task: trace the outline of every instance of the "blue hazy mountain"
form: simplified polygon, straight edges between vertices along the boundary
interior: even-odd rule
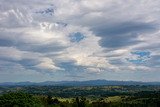
[[[160,85],[160,82],[149,82],[133,81],[121,81],[105,80],[90,80],[86,81],[53,81],[37,82],[39,83],[33,82],[28,82],[30,81],[24,82],[8,82],[0,83],[0,86],[25,86],[23,85],[27,86],[31,85],[44,86],[48,85],[61,86],[95,86],[110,85]]]

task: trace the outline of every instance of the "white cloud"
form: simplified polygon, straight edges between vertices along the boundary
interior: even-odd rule
[[[34,67],[36,67],[40,69],[53,70],[51,71],[56,70],[64,70],[60,68],[55,66],[55,63],[51,60],[53,59],[48,58],[44,58],[42,59],[41,59],[39,64]]]
[[[159,6],[160,2],[157,0],[147,0],[136,1],[130,0],[126,1],[120,0],[100,0],[102,1],[94,0],[91,1],[87,0],[64,0],[60,1],[54,0],[50,1],[50,0],[41,1],[37,0],[7,0],[9,1],[3,0],[0,3],[0,58],[8,61],[10,60],[18,63],[25,68],[25,64],[19,63],[19,61],[27,60],[31,60],[36,62],[30,65],[34,69],[39,69],[53,71],[65,70],[62,64],[61,68],[59,65],[64,62],[74,61],[73,66],[79,66],[87,70],[92,72],[111,71],[116,71],[120,72],[124,70],[125,71],[151,71],[154,69],[148,64],[140,65],[136,65],[128,62],[125,58],[136,58],[130,54],[130,52],[140,50],[146,50],[151,52],[151,57],[160,55],[159,44],[159,20],[160,16],[158,14],[160,10]],[[76,33],[79,32],[84,35],[84,38],[78,42],[72,42],[70,39],[70,34]],[[44,11],[48,9],[52,9],[52,11]]]
[[[16,48],[10,47],[0,47],[0,57],[3,58],[14,60],[21,60],[22,53],[18,50]]]

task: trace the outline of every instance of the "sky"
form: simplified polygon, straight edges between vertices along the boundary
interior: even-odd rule
[[[98,79],[131,81],[160,81],[160,13],[160,0],[0,0],[0,82],[10,82],[31,81],[35,82],[46,81],[60,81],[65,80],[70,81],[93,80]]]

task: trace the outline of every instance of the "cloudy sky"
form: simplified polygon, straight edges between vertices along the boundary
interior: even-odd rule
[[[6,82],[10,81],[14,82],[21,81],[32,81],[36,82],[43,81],[80,80],[100,79],[113,80],[125,80],[144,81],[160,81],[160,6],[160,0],[0,0],[0,82]]]

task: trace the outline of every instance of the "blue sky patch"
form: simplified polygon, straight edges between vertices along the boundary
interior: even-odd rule
[[[136,55],[138,55],[140,57],[148,57],[149,59],[150,55],[150,52],[146,51],[137,51],[135,52],[131,52],[131,54]]]
[[[126,58],[127,61],[135,64],[139,64],[144,62],[144,60],[140,59],[132,59]]]
[[[85,37],[82,33],[78,32],[72,34],[68,37],[70,37],[70,41],[73,42],[79,42],[85,38]]]
[[[145,63],[150,57],[150,54],[152,54],[148,51],[134,51],[136,52],[131,52],[132,55],[137,57],[133,59],[131,58],[126,58],[127,61],[132,63],[135,64]]]

